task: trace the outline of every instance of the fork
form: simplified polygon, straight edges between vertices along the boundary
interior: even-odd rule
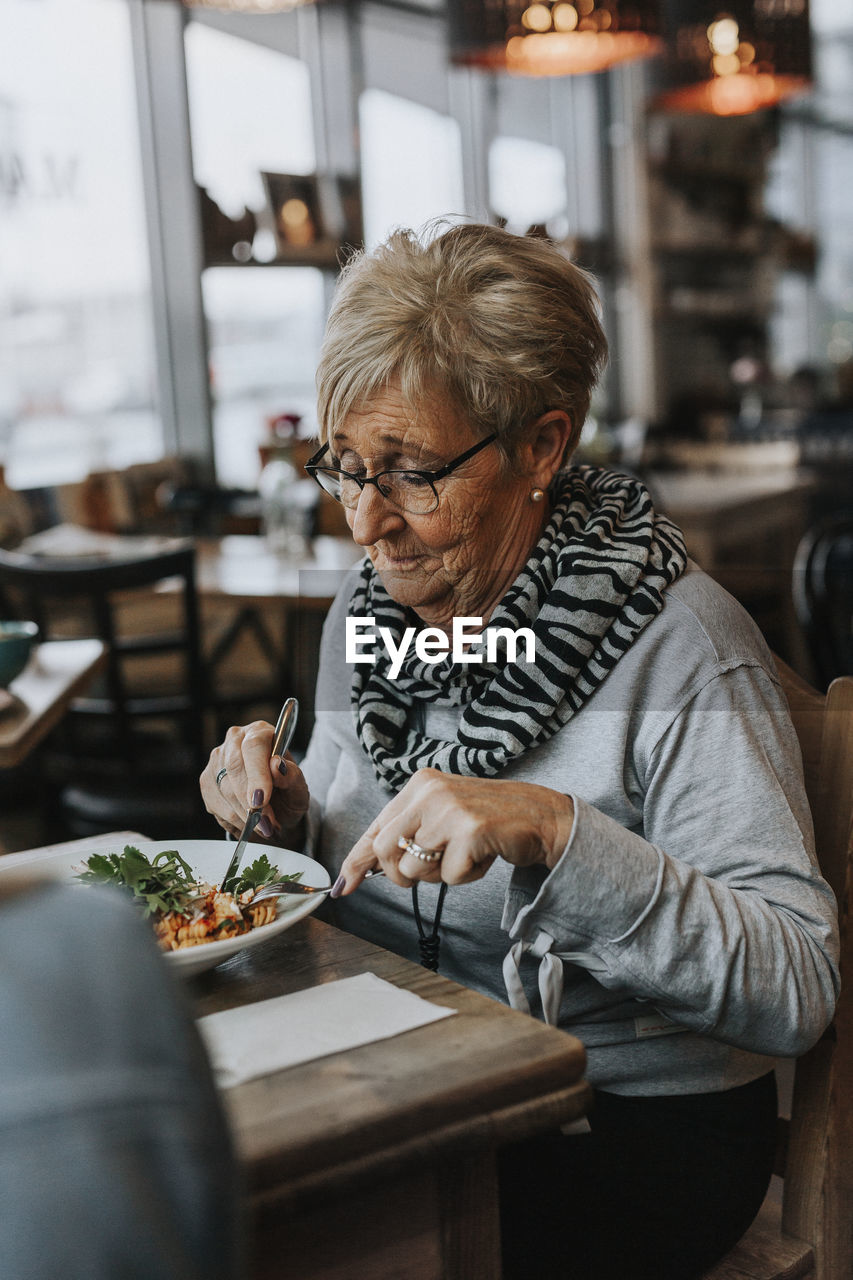
[[[286,895],[297,895],[328,894],[333,886],[319,887],[301,884],[295,881],[275,881],[263,886],[254,896],[248,905],[253,906],[266,899]],[[385,872],[380,869],[367,871],[365,879],[384,876]]]
[[[292,739],[298,718],[299,704],[295,697],[289,697],[282,706],[274,731],[270,759],[277,754],[281,756],[284,766],[284,755]],[[263,805],[249,809],[246,821],[241,832],[235,849],[219,887],[221,892],[225,885],[237,872],[248,840],[261,819]]]

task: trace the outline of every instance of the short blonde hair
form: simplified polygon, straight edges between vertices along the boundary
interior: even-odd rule
[[[327,442],[349,413],[396,380],[412,407],[436,389],[447,394],[465,419],[484,433],[495,433],[506,456],[511,459],[528,426],[546,410],[565,409],[573,427],[566,456],[575,448],[588,411],[591,394],[606,359],[607,343],[600,324],[598,300],[591,278],[548,241],[518,236],[489,225],[463,223],[437,234],[434,226],[421,234],[399,229],[374,251],[357,253],[343,268],[330,314],[317,373],[318,407],[321,440]]]

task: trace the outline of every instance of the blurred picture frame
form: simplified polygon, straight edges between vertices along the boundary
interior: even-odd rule
[[[304,250],[329,237],[323,223],[318,182],[316,175],[300,175],[266,172],[262,172],[261,176],[263,181],[269,208],[273,220],[275,237],[279,255],[285,257],[295,251]]]

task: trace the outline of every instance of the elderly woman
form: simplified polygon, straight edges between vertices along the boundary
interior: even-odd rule
[[[333,306],[318,374],[321,448],[307,469],[344,508],[353,538],[367,554],[329,612],[320,660],[315,731],[302,767],[269,759],[271,727],[260,723],[230,730],[201,777],[205,803],[226,830],[241,827],[248,802],[265,800],[264,833],[287,846],[302,838],[334,877],[335,923],[411,958],[439,956],[442,973],[574,1032],[586,1044],[595,1104],[587,1134],[560,1134],[504,1153],[502,1191],[506,1275],[576,1275],[689,1279],[719,1257],[745,1229],[767,1189],[775,1123],[773,1056],[799,1054],[818,1037],[832,1015],[837,982],[834,902],[816,867],[798,751],[771,656],[745,612],[687,559],[679,530],[655,512],[648,492],[637,479],[569,464],[606,351],[590,281],[554,247],[488,227],[465,224],[423,241],[405,231],[346,267]],[[388,878],[362,883],[372,867]]]

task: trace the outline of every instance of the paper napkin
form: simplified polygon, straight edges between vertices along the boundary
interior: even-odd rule
[[[307,1061],[394,1036],[453,1014],[455,1009],[432,1004],[409,991],[396,987],[370,972],[203,1017],[197,1023],[210,1055],[218,1085],[228,1088]]]

